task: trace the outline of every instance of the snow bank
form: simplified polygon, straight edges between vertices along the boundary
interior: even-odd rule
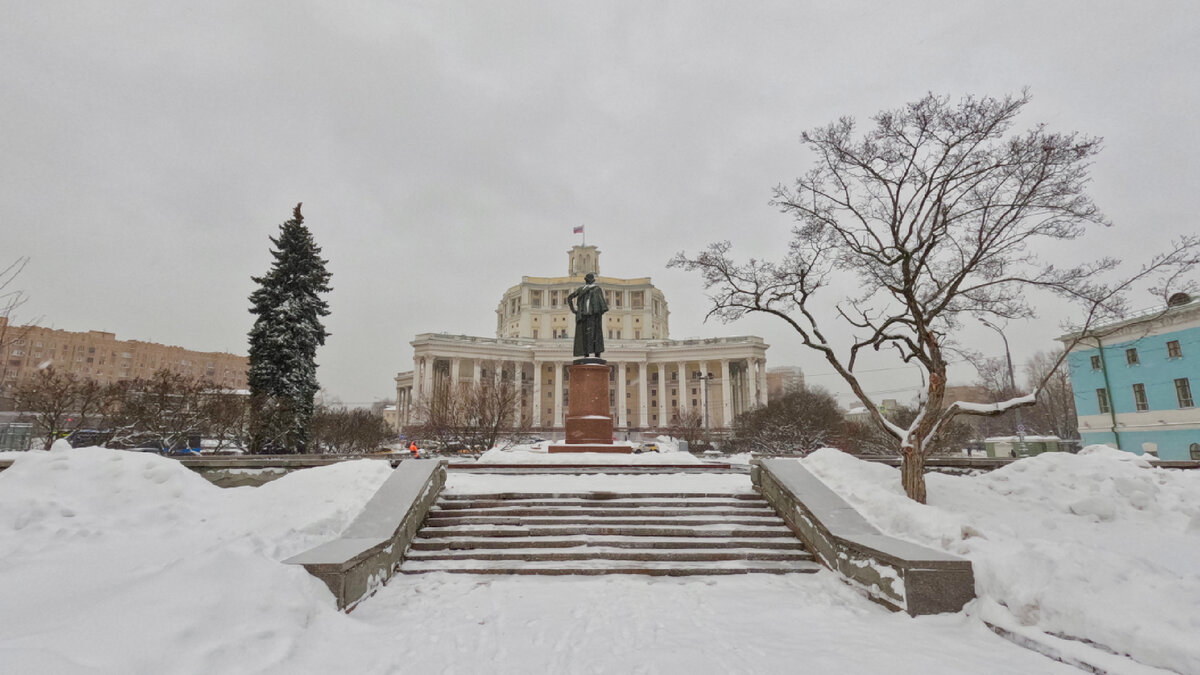
[[[295,634],[323,613],[335,613],[325,586],[301,568],[282,565],[277,561],[337,535],[388,475],[387,464],[363,460],[293,473],[260,488],[219,489],[172,459],[144,453],[90,448],[29,453],[0,475],[0,595],[5,601],[0,617],[0,658],[6,672],[257,672],[269,667],[295,648]]]
[[[1002,469],[974,477],[928,474],[928,506],[917,505],[902,494],[898,469],[862,461],[833,449],[822,450],[801,461],[885,532],[969,558],[974,564],[977,592],[984,601],[1002,605],[1019,625],[1089,640],[1145,663],[1186,673],[1200,673],[1200,577],[1200,473],[1155,469],[1137,455],[1092,445],[1079,454],[1048,453],[1017,461]]]
[[[386,462],[354,461],[294,472],[259,488],[218,489],[171,459],[139,453],[86,449],[23,454],[0,478],[0,670],[6,673],[224,673],[546,673],[813,672],[883,672],[906,675],[1077,673],[1072,669],[1010,644],[961,614],[913,619],[887,611],[867,601],[832,574],[675,579],[624,576],[601,578],[491,578],[434,574],[396,578],[350,615],[339,613],[325,585],[301,569],[278,561],[339,534],[389,474]],[[536,480],[562,491],[616,489],[751,490],[746,475],[592,476],[480,476],[451,474],[451,489],[503,490],[508,481]]]

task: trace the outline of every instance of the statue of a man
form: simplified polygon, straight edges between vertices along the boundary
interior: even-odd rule
[[[602,316],[609,309],[602,290],[595,282],[595,275],[589,272],[585,277],[585,284],[568,295],[566,302],[576,318],[576,326],[573,355],[579,357],[586,357],[593,353],[597,358],[604,350],[603,325]]]

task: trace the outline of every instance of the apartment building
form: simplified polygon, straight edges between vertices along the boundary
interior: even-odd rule
[[[0,399],[11,400],[11,391],[43,367],[52,366],[61,372],[70,372],[105,383],[148,376],[160,370],[201,378],[231,389],[247,389],[248,357],[221,352],[200,352],[179,347],[135,340],[118,340],[114,333],[99,331],[75,332],[35,326],[9,326],[6,318],[0,316],[0,334],[4,334],[3,345],[5,353],[0,368]]]

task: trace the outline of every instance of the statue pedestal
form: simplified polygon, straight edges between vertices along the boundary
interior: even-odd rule
[[[600,359],[588,359],[589,363],[569,365],[569,408],[565,421],[566,439],[564,444],[549,445],[549,453],[576,452],[602,452],[631,454],[632,447],[613,444],[613,425],[609,402],[609,366],[594,362]]]

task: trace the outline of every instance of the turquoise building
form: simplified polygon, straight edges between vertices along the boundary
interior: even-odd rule
[[[1104,444],[1139,454],[1150,453],[1164,460],[1200,460],[1200,409],[1196,405],[1200,384],[1200,301],[1177,293],[1165,309],[1118,323],[1097,327],[1072,348],[1067,358],[1083,445]],[[1058,338],[1068,345],[1078,334]]]

